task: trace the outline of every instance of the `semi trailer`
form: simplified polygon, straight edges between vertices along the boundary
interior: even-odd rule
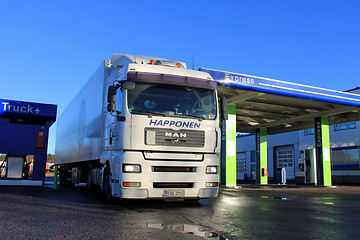
[[[59,166],[59,180],[61,185],[72,185],[85,182],[89,189],[97,186],[109,200],[114,197],[136,199],[169,198],[197,199],[217,197],[219,185],[219,155],[221,143],[221,135],[220,124],[227,118],[225,98],[218,90],[216,83],[208,73],[187,69],[185,63],[161,58],[118,54],[114,54],[111,59],[103,62],[70,103],[57,120],[57,131],[55,155],[55,164]]]

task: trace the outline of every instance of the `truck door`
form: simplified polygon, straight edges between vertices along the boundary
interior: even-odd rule
[[[113,146],[114,142],[114,134],[116,135],[115,131],[114,127],[115,128],[117,120],[117,117],[113,116],[109,113],[106,114],[105,125],[105,146],[108,147]],[[116,111],[121,114],[121,113],[126,110],[123,107],[123,92],[119,89],[118,89],[116,97]]]

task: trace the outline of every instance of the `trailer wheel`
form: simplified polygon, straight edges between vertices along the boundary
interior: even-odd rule
[[[64,184],[63,179],[63,175],[62,171],[63,173],[63,168],[61,164],[59,167],[59,181],[61,186],[65,185]]]
[[[59,177],[60,185],[62,186],[66,186],[66,180],[67,182],[66,178],[67,170],[65,166],[66,165],[62,165],[60,166]]]
[[[87,185],[87,189],[90,191],[92,188],[92,167],[90,163],[88,169]]]
[[[67,163],[64,168],[64,182],[66,187],[72,188],[76,185],[71,181],[72,174],[71,176],[71,169],[69,165]],[[70,178],[70,182],[69,180]]]

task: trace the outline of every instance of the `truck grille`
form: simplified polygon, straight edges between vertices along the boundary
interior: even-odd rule
[[[193,187],[193,183],[168,183],[154,182],[153,184],[153,188],[191,188]]]
[[[148,145],[172,146],[187,147],[204,147],[205,134],[204,131],[186,130],[158,129],[160,128],[145,128],[145,144]]]
[[[152,169],[153,172],[196,172],[196,167],[176,167],[160,166],[153,166]]]

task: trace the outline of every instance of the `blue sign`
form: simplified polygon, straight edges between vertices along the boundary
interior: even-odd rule
[[[17,101],[4,99],[0,99],[0,118],[8,118],[15,117],[27,119],[31,118],[32,119],[36,118],[44,120],[55,121],[56,119],[57,106],[56,105],[36,103],[30,102]]]
[[[283,81],[260,77],[243,74],[233,73],[205,68],[201,68],[198,70],[209,73],[219,86],[224,86],[255,91],[293,97],[302,98],[348,105],[360,107],[360,95],[352,93],[345,92],[328,89]]]

